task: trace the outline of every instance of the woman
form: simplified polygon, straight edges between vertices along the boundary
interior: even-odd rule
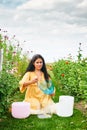
[[[32,112],[34,112],[38,113],[38,110],[45,110],[46,112],[46,108],[47,108],[55,103],[53,101],[52,99],[52,95],[54,95],[54,89],[53,85],[51,89],[49,89],[48,83],[49,85],[50,78],[49,73],[48,75],[44,59],[40,54],[37,54],[33,56],[30,62],[22,79],[19,83],[20,87],[20,91],[23,93],[26,89],[25,97],[24,101],[26,102],[30,102],[31,110],[37,110]]]

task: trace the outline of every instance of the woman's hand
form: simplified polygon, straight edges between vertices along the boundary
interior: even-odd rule
[[[35,76],[32,80],[28,80],[30,81],[24,83],[23,86],[24,87],[26,87],[31,84],[36,83],[38,82],[38,78]]]
[[[37,83],[38,81],[38,77],[36,75],[31,81],[31,83]]]
[[[56,89],[54,87],[54,92],[51,94],[50,94],[53,98],[55,95],[55,93]]]
[[[54,95],[55,97],[55,93],[53,93],[49,95],[53,97]]]

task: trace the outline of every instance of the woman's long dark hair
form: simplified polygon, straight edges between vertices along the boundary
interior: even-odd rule
[[[43,57],[39,54],[35,54],[37,55],[34,55],[29,63],[29,64],[25,72],[25,73],[29,71],[34,72],[32,71],[36,71],[35,70],[34,62],[39,58],[41,58],[43,62],[43,66],[42,66],[41,70],[44,74],[45,80],[48,81],[50,76],[47,71],[45,61]]]

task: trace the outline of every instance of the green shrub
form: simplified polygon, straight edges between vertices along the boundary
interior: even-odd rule
[[[64,59],[60,60],[59,61],[54,63],[53,66],[53,73],[58,83],[58,86],[61,90],[62,91],[66,94],[75,96],[75,99],[78,100],[83,99],[87,100],[87,64],[86,60],[82,60],[81,62],[75,62],[67,60],[62,60]]]
[[[15,43],[14,46],[12,42],[16,41],[15,40],[13,37],[12,41],[10,40],[9,40],[7,36],[4,36],[0,34],[0,45],[3,49],[3,60],[2,71],[0,73],[0,117],[5,117],[3,116],[7,115],[8,110],[11,103],[12,98],[17,91],[19,91],[18,85],[19,79],[20,81],[20,77],[24,72],[26,67],[29,61],[28,60],[27,55],[22,55],[22,50],[19,44],[20,43]]]
[[[9,109],[10,104],[13,96],[15,93],[16,92],[18,91],[18,77],[15,77],[14,75],[7,72],[5,71],[7,70],[3,70],[0,74],[0,117],[2,117],[6,115]]]

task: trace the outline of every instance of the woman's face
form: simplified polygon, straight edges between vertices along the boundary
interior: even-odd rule
[[[41,69],[43,65],[43,60],[40,58],[38,58],[34,63],[35,69],[37,70],[41,70]]]

